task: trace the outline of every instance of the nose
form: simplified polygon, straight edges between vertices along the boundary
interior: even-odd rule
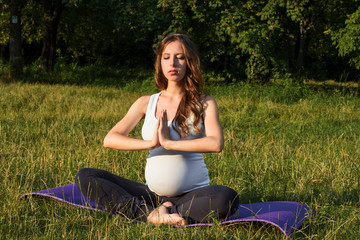
[[[176,65],[176,61],[175,57],[171,57],[170,60],[170,66],[175,66]]]

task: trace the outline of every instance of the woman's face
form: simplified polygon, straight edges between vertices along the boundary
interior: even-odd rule
[[[180,81],[185,77],[186,71],[186,61],[183,49],[181,44],[179,41],[175,41],[167,44],[162,54],[161,59],[161,65],[162,71],[164,75],[168,80],[169,81]]]

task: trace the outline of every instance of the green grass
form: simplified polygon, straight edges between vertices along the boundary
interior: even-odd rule
[[[0,162],[0,203],[0,236],[4,239],[140,239],[284,239],[283,234],[273,226],[256,223],[244,223],[235,225],[186,229],[135,223],[105,214],[78,208],[54,200],[32,197],[20,201],[19,197],[24,193],[72,183],[78,170],[83,167],[92,167],[104,169],[133,180],[143,182],[146,152],[123,152],[102,148],[102,140],[107,132],[126,112],[133,101],[143,94],[150,94],[155,91],[148,76],[145,81],[117,79],[110,75],[108,84],[100,84],[93,79],[89,85],[70,82],[52,84],[31,80],[9,83],[0,82]],[[292,239],[357,239],[360,233],[360,100],[355,91],[351,93],[335,90],[312,90],[308,87],[271,85],[265,86],[255,86],[246,84],[228,86],[214,85],[207,88],[207,93],[217,99],[225,138],[225,147],[222,153],[205,155],[212,183],[227,185],[237,190],[243,203],[263,201],[288,200],[306,203],[317,212],[316,216],[305,222],[300,230],[291,235]],[[140,125],[133,132],[134,137],[140,137]]]

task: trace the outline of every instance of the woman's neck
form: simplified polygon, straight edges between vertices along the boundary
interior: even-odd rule
[[[163,92],[163,94],[168,95],[175,97],[182,97],[184,93],[184,89],[183,85],[178,84],[169,82],[167,88],[161,92]]]

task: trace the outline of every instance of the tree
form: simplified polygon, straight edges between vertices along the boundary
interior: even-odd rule
[[[235,69],[233,62],[237,63],[241,62],[240,50],[235,44],[231,42],[231,38],[228,33],[228,25],[226,19],[225,21],[226,12],[230,6],[234,5],[231,0],[225,2],[220,0],[214,1],[193,1],[159,0],[159,5],[163,8],[164,14],[168,16],[168,22],[164,34],[171,32],[181,32],[190,35],[195,41],[199,47],[200,52],[203,65],[209,69],[212,69],[218,72],[223,72],[223,69],[228,73]],[[228,75],[230,74],[224,74],[225,80],[229,80]]]
[[[6,58],[6,45],[8,44],[9,38],[9,23],[10,13],[8,9],[9,8],[8,3],[4,2],[5,1],[0,0],[0,62],[5,62]]]
[[[332,39],[333,39],[335,44],[339,51],[339,55],[344,57],[348,57],[348,60],[351,65],[355,66],[357,70],[360,70],[360,7],[353,13],[354,14],[349,15],[345,22],[345,27],[342,28],[336,31],[334,31]]]
[[[43,40],[43,45],[41,54],[40,63],[39,67],[49,72],[53,70],[55,58],[56,48],[56,41],[58,26],[60,21],[61,15],[68,1],[60,0],[43,0],[44,16],[44,27],[45,25]]]
[[[10,18],[9,49],[9,53],[11,66],[10,71],[10,77],[16,79],[22,76],[23,72],[23,58],[21,54],[21,45],[22,41],[21,32],[21,12],[24,5],[24,0],[13,0],[9,2],[10,10]]]
[[[360,0],[303,0],[247,0],[243,1],[233,0],[211,0],[207,1],[191,0],[39,0],[22,0],[27,3],[22,7],[21,22],[24,54],[34,60],[40,56],[40,67],[50,72],[54,66],[55,53],[60,55],[64,62],[72,61],[81,64],[90,64],[98,61],[115,65],[140,66],[151,67],[154,57],[151,47],[171,31],[189,34],[198,45],[203,65],[207,72],[214,72],[229,80],[247,79],[252,81],[265,82],[271,79],[293,76],[306,77],[333,77],[351,66],[342,59],[347,58],[353,66],[357,66],[359,53],[358,48],[359,10],[354,13]],[[3,53],[9,44],[9,33],[10,3],[21,0],[0,0],[0,11],[0,43]]]
[[[62,20],[59,26],[59,32],[58,36],[59,46],[62,56],[71,61],[81,64],[90,64],[99,61],[104,61],[108,62],[119,61],[123,59],[129,59],[129,55],[134,51],[134,46],[141,44],[136,44],[135,39],[131,37],[135,31],[131,31],[128,26],[120,23],[120,19],[127,17],[131,14],[125,12],[125,6],[119,6],[120,3],[128,7],[122,0],[119,4],[117,0],[101,1],[97,0],[77,1],[76,6],[68,6],[63,13]],[[137,7],[131,12],[140,11]],[[139,21],[144,20],[140,17]],[[151,47],[150,43],[146,46]]]
[[[122,59],[127,58],[126,64],[131,65],[139,60],[144,62],[147,67],[152,67],[154,55],[151,46],[155,47],[156,42],[162,38],[165,34],[167,27],[170,22],[169,12],[164,12],[157,0],[113,0],[115,7],[115,12],[113,18],[114,25],[116,29],[116,33],[121,36],[120,41],[122,42],[121,49],[117,49],[117,55],[122,55]]]

